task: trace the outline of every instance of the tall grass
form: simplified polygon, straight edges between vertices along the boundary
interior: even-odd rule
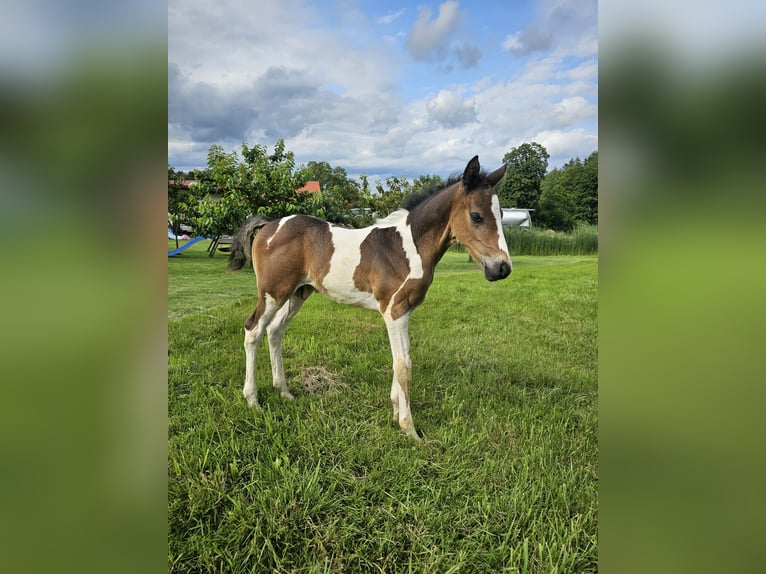
[[[540,256],[569,255],[598,255],[598,230],[597,226],[582,224],[569,233],[534,228],[530,229],[524,229],[517,227],[504,227],[505,233],[510,255],[515,256],[523,255]],[[466,253],[467,251],[463,245],[456,243],[449,250],[459,253]]]
[[[598,227],[584,224],[576,227],[571,233],[557,232],[539,229],[524,229],[517,227],[505,227],[506,238],[511,255],[535,255],[539,256],[556,255],[592,255],[598,253]]]

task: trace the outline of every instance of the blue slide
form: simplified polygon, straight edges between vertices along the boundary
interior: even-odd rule
[[[189,240],[186,244],[168,252],[168,257],[170,257],[179,254],[184,251],[192,245],[206,238],[200,236]]]

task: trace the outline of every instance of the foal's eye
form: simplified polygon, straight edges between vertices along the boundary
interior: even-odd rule
[[[483,223],[484,219],[480,214],[475,212],[471,212],[470,215],[471,219],[474,223],[478,224]]]

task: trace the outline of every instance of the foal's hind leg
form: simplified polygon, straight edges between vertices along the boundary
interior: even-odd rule
[[[274,388],[278,389],[282,397],[288,399],[294,399],[287,386],[283,367],[282,356],[282,342],[287,326],[292,319],[299,311],[305,299],[301,296],[304,290],[300,289],[290,297],[286,304],[281,307],[267,328],[267,332],[272,370]]]
[[[249,407],[259,408],[255,381],[256,365],[256,356],[257,350],[269,324],[281,307],[275,299],[267,294],[263,295],[259,293],[259,301],[255,310],[245,324],[245,332],[244,345],[246,357],[246,375],[243,393]]]

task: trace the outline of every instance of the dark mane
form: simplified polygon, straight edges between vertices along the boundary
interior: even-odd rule
[[[414,193],[404,198],[400,206],[402,208],[409,211],[421,204],[431,197],[461,181],[463,176],[462,172],[450,176],[446,182],[441,184],[432,184],[420,191]],[[483,169],[479,175],[483,180],[486,176],[486,173]]]

